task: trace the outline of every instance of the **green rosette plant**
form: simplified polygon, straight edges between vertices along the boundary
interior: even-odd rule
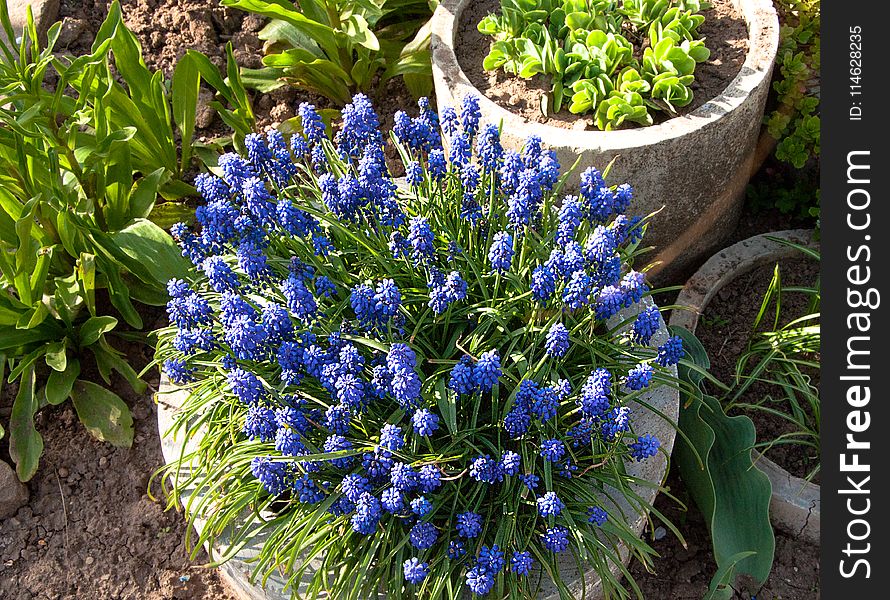
[[[301,105],[302,132],[287,141],[279,132],[247,137],[247,156],[222,155],[218,173],[195,181],[207,203],[197,210],[195,229],[177,226],[173,233],[194,265],[188,277],[168,283],[170,328],[159,331],[157,357],[168,379],[187,392],[170,435],[197,442],[161,473],[173,482],[171,505],[187,493],[186,514],[202,523],[196,547],[226,543],[218,560],[226,560],[250,539],[265,539],[252,568],[255,580],[283,575],[293,596],[457,598],[464,593],[502,598],[535,597],[544,576],[568,597],[565,563],[597,572],[609,597],[640,595],[621,559],[624,549],[649,564],[653,551],[629,525],[638,514],[654,511],[639,490],[661,485],[632,475],[628,465],[657,455],[661,442],[649,431],[637,430],[632,411],[645,411],[650,388],[679,385],[672,369],[685,353],[679,337],[668,337],[643,275],[631,267],[646,220],[625,216],[633,195],[629,185],[607,186],[597,168],[582,173],[580,196],[558,196],[564,179],[554,153],[532,136],[521,152],[503,150],[497,125],[480,126],[478,98],[466,97],[460,113],[445,108],[441,121],[423,100],[417,118],[397,112],[391,140],[405,166],[404,184],[394,182],[383,155],[386,142],[368,98],[358,94],[344,110],[342,123],[332,142],[313,107]]]
[[[269,24],[260,31],[259,37],[267,43],[262,69],[244,69],[244,78],[249,85],[266,92],[288,84],[324,96],[339,106],[346,105],[355,92],[367,92],[393,78],[401,76],[409,90],[417,97],[428,94],[432,86],[432,75],[429,51],[430,35],[429,19],[438,2],[434,0],[365,0],[360,2],[336,0],[223,0],[220,4],[270,18]]]
[[[88,54],[72,58],[53,51],[62,24],[50,26],[45,47],[40,44],[32,14],[17,44],[5,0],[0,1],[0,99],[0,286],[0,362],[9,365],[7,383],[19,383],[9,420],[9,449],[21,480],[31,479],[38,467],[44,444],[34,424],[34,415],[47,405],[58,405],[70,398],[82,423],[99,439],[129,447],[134,432],[128,407],[115,392],[80,377],[87,360],[94,363],[105,385],[111,385],[111,371],[118,371],[137,393],[146,388],[124,356],[109,343],[121,318],[133,329],[143,328],[137,304],[165,304],[164,284],[170,277],[185,274],[185,263],[165,228],[194,212],[176,199],[196,193],[194,187],[183,182],[180,175],[192,169],[194,154],[218,155],[213,146],[193,143],[198,88],[203,80],[216,88],[233,109],[214,103],[222,118],[236,129],[235,139],[252,130],[252,114],[231,59],[227,82],[205,56],[190,51],[178,64],[171,83],[145,66],[137,39],[123,24],[119,3],[113,2]]]
[[[819,85],[821,4],[820,0],[778,0],[777,8],[782,18],[781,40],[777,58],[778,75],[772,86],[777,94],[779,106],[767,118],[766,122],[770,135],[777,140],[776,158],[793,165],[800,170],[811,157],[818,157],[820,153]],[[851,64],[851,84],[859,84],[861,69]],[[779,205],[783,212],[790,212],[797,206],[785,207]],[[804,213],[810,206],[804,206]]]
[[[559,112],[566,103],[573,114],[594,113],[594,122],[600,130],[616,129],[627,123],[651,125],[653,121],[650,110],[665,111],[671,115],[691,102],[695,65],[709,59],[710,53],[698,31],[705,17],[697,13],[709,5],[698,0],[624,0],[622,4],[605,0],[501,0],[501,15],[489,15],[478,24],[479,31],[494,37],[495,41],[482,64],[486,70],[503,69],[524,79],[541,75],[549,77],[552,83],[551,94],[541,97],[544,115]]]

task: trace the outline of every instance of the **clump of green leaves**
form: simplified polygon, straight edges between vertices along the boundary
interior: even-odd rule
[[[186,216],[190,209],[178,202],[157,203],[158,198],[177,199],[195,191],[178,178],[191,167],[197,89],[203,77],[237,108],[220,107],[227,122],[252,123],[245,95],[226,83],[207,60],[192,52],[177,69],[172,85],[172,101],[162,74],[146,69],[137,40],[122,24],[119,4],[113,3],[89,54],[69,60],[52,52],[61,27],[58,23],[49,28],[46,48],[41,48],[31,14],[18,46],[0,40],[0,258],[0,370],[10,369],[6,382],[19,384],[9,423],[9,448],[20,478],[28,481],[36,472],[44,444],[34,425],[34,414],[46,405],[58,405],[70,397],[83,424],[98,438],[127,447],[132,441],[132,419],[125,403],[113,391],[80,378],[82,359],[90,356],[107,385],[116,370],[139,393],[146,387],[123,356],[107,342],[121,317],[132,329],[142,329],[143,321],[133,302],[159,306],[167,300],[163,290],[166,280],[184,273],[184,258],[162,226]],[[0,22],[9,40],[15,39],[5,0],[0,0]],[[102,314],[105,295],[118,315]],[[182,137],[183,152],[178,155],[174,130]]]
[[[802,168],[810,158],[820,154],[820,118],[818,114],[820,101],[818,87],[820,67],[820,25],[821,21],[820,0],[775,0],[781,18],[780,47],[777,58],[777,68],[779,75],[773,86],[778,95],[779,106],[766,118],[769,134],[777,140],[776,157],[780,160],[793,164],[796,168]]]
[[[501,0],[501,15],[489,15],[478,24],[479,31],[496,39],[482,65],[487,71],[501,68],[520,77],[550,76],[552,91],[541,98],[544,115],[557,112],[567,103],[571,112],[577,114],[593,112],[596,126],[602,130],[616,129],[627,123],[652,125],[651,110],[665,111],[672,115],[691,102],[695,67],[709,58],[710,53],[698,31],[705,18],[698,12],[709,6],[699,0],[624,0],[621,5],[609,0]]]
[[[258,34],[266,43],[265,69],[244,70],[243,77],[248,84],[262,91],[269,91],[284,85],[291,85],[323,96],[342,106],[348,103],[356,92],[369,92],[375,83],[381,85],[391,78],[402,76],[409,90],[417,97],[428,95],[433,84],[429,51],[430,31],[428,21],[437,2],[433,0],[364,0],[359,2],[339,0],[301,0],[297,2],[282,0],[222,0],[222,5],[269,17],[272,21]]]
[[[758,411],[778,419],[789,425],[789,432],[774,439],[758,439],[757,446],[762,453],[774,447],[789,444],[800,445],[814,460],[814,466],[808,474],[809,479],[819,472],[821,406],[818,388],[812,378],[819,368],[818,356],[820,347],[820,310],[821,294],[818,280],[811,286],[783,286],[780,268],[776,263],[773,276],[762,300],[760,309],[752,326],[752,334],[747,348],[737,360],[735,376],[722,400],[727,412],[735,410]],[[804,294],[808,300],[808,308],[803,315],[790,320],[782,309],[783,299],[788,293]],[[817,261],[821,259],[819,251],[775,238],[779,242],[794,247],[805,256]],[[754,397],[751,387],[755,384],[762,384],[769,392],[760,397]]]

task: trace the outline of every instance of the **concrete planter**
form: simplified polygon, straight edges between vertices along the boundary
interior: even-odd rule
[[[679,326],[695,332],[700,317],[711,299],[724,287],[737,278],[757,268],[773,264],[778,261],[801,257],[797,250],[766,237],[778,238],[817,249],[819,243],[813,240],[813,230],[789,230],[755,236],[740,242],[714,255],[690,278],[677,298],[676,304],[690,310],[674,311],[670,319],[670,326]],[[772,486],[772,497],[770,505],[771,519],[774,525],[791,534],[818,543],[820,538],[820,487],[793,475],[763,455],[755,460],[757,465],[770,479]]]
[[[277,573],[269,577],[264,588],[249,581],[251,559],[257,555],[265,540],[257,536],[220,567],[221,574],[240,600],[286,600],[292,595],[284,590],[286,579]],[[663,451],[643,462],[626,462],[628,475],[658,484],[662,482],[666,474],[667,464],[665,453],[670,454],[674,445],[675,427],[651,411],[632,401],[634,408],[632,420],[636,431],[651,433],[659,438]],[[173,437],[170,432],[177,414],[187,397],[187,392],[177,388],[162,378],[158,400],[158,426],[162,441],[162,450],[166,463],[174,462],[186,451],[199,443],[200,433],[188,440]],[[595,600],[602,597],[601,581],[594,571],[580,573],[575,562],[569,555],[560,564],[560,569],[574,597],[580,597],[582,588],[586,585],[587,597]],[[679,404],[679,390],[662,385],[651,389],[642,397],[642,401],[675,422],[678,416]],[[620,510],[624,514],[633,516],[632,528],[639,536],[647,521],[646,515],[640,513],[622,498],[617,506],[603,499],[605,509]],[[545,574],[541,580],[539,597],[548,600],[559,599],[559,593]],[[633,490],[649,503],[654,501],[657,491],[651,486],[633,485]],[[613,327],[635,316],[638,311],[631,308],[612,318],[609,323]],[[665,342],[669,336],[664,322],[650,343],[655,347]],[[190,487],[179,499],[184,503],[197,491]],[[627,549],[622,545],[620,552],[625,564],[629,559]],[[200,531],[206,522],[198,517],[195,527]],[[647,298],[636,307],[651,306],[651,300]],[[671,367],[672,375],[676,378],[676,367]],[[619,570],[616,565],[612,571],[617,574]]]
[[[502,144],[517,150],[531,133],[538,135],[546,146],[556,151],[561,164],[569,167],[580,157],[579,170],[592,166],[602,169],[616,158],[609,180],[614,183],[629,182],[636,190],[631,212],[644,215],[665,207],[654,219],[645,241],[657,249],[655,273],[664,269],[664,277],[712,251],[736,226],[754,158],[779,39],[779,22],[771,0],[733,0],[749,27],[748,52],[740,73],[727,86],[723,93],[686,115],[649,127],[608,132],[571,130],[528,121],[494,103],[472,85],[458,62],[455,50],[461,15],[473,0],[442,0],[433,17],[431,49],[437,106],[458,106],[465,95],[479,95],[483,122],[503,123]],[[579,184],[577,177],[570,180],[567,192]]]

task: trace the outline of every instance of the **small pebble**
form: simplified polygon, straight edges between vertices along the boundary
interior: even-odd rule
[[[85,564],[88,565],[92,565],[94,561],[94,558],[91,556],[87,556],[85,560]]]
[[[100,468],[103,467],[105,467],[107,463],[108,462],[106,457],[102,456],[104,457],[100,457],[99,462],[98,464]]]
[[[63,479],[68,477],[69,475],[69,471],[68,469],[64,467],[60,467],[58,470],[58,476]]]
[[[663,527],[658,527],[654,532],[654,536],[655,540],[660,540],[664,538],[667,534],[666,529]]]

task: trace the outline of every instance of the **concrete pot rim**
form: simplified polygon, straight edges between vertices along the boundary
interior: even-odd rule
[[[678,296],[675,304],[689,310],[674,310],[669,321],[670,327],[682,327],[694,333],[703,312],[714,296],[724,287],[739,277],[757,268],[780,260],[801,257],[799,251],[771,238],[777,238],[815,249],[819,249],[819,243],[814,238],[814,230],[797,229],[781,231],[753,236],[728,247],[712,256],[686,283]],[[789,533],[816,542],[820,540],[820,486],[793,475],[779,465],[759,453],[754,462],[769,478],[772,485],[771,516],[774,523]]]
[[[220,573],[240,600],[290,600],[291,593],[283,591],[284,580],[276,573],[269,577],[266,588],[249,582],[251,559],[256,556],[263,541],[254,538],[220,567]],[[182,456],[183,451],[195,446],[201,438],[200,432],[187,440],[177,439],[170,432],[177,413],[188,394],[185,390],[178,388],[162,375],[156,399],[158,426],[165,463],[170,464]],[[659,435],[663,452],[643,462],[627,461],[625,465],[629,475],[660,484],[666,474],[668,464],[667,459],[673,448],[676,432],[673,426],[667,426]],[[641,399],[645,405],[656,407],[676,424],[679,408],[679,389],[664,385],[647,390]],[[641,302],[611,318],[608,323],[613,328],[625,321],[620,331],[625,331],[632,325],[632,317],[645,307],[655,305],[650,296]],[[633,400],[637,410],[632,411],[631,419],[637,429],[644,418],[650,423],[660,423],[662,418]],[[584,573],[588,596],[592,600],[603,597],[600,581],[593,570]],[[635,514],[636,520],[629,524],[639,537],[647,521],[647,516],[627,511],[629,504],[622,509],[630,516]],[[666,324],[661,320],[660,326],[649,345],[655,347],[665,342],[669,335]],[[651,504],[659,491],[655,487],[634,485],[638,494]],[[629,561],[629,555],[625,547],[621,545],[620,551],[623,562]],[[185,500],[197,491],[192,485],[181,499],[185,505]],[[200,517],[194,525],[199,532],[205,523]],[[673,378],[677,378],[677,367],[673,366],[668,370]],[[620,568],[613,564],[611,571],[618,576]],[[559,598],[557,594],[543,597],[547,600]],[[647,470],[655,470],[655,476],[646,476]],[[580,587],[581,579],[574,583]]]
[[[434,78],[444,83],[453,98],[461,98],[468,94],[479,96],[483,114],[493,116],[495,122],[501,121],[506,129],[516,131],[523,130],[539,136],[544,144],[551,147],[566,146],[582,151],[608,152],[643,147],[662,141],[692,134],[719,121],[744,104],[749,95],[770,77],[779,42],[779,26],[778,17],[771,0],[733,0],[748,25],[748,51],[741,70],[720,95],[712,99],[688,114],[672,118],[663,123],[647,127],[614,131],[580,131],[531,122],[505,109],[490,99],[470,82],[460,65],[456,55],[455,46],[460,16],[470,0],[442,0],[434,13],[431,24],[431,53]]]

